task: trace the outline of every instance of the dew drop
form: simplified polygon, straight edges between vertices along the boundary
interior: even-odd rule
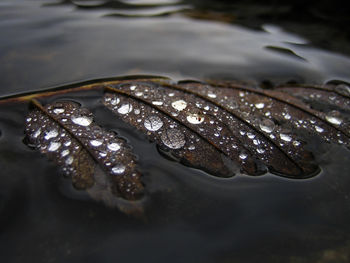
[[[45,137],[44,135],[45,140],[50,140],[48,139],[54,138],[58,136],[58,131],[56,129],[52,129],[54,130],[51,130],[47,132],[46,131]]]
[[[112,151],[118,151],[120,149],[120,145],[117,143],[111,143],[107,145],[107,148]]]
[[[127,114],[131,112],[133,108],[131,104],[129,103],[125,104],[123,104],[118,110],[117,109],[118,113],[125,115],[123,114]]]
[[[179,100],[172,102],[171,106],[175,109],[179,111],[180,111],[184,110],[187,106],[187,102],[183,100]]]
[[[260,102],[258,103],[256,103],[255,106],[257,109],[263,109],[265,105],[264,103]]]
[[[135,95],[139,97],[143,96],[143,92],[136,92]]]
[[[34,138],[38,138],[38,137],[41,133],[41,128],[40,128],[34,132],[33,136]],[[45,139],[46,139],[46,138],[45,137]]]
[[[120,100],[118,97],[113,97],[115,98],[111,99],[110,104],[114,106],[118,104],[119,104]]]
[[[299,141],[293,141],[293,145],[297,147],[301,144],[300,143]]]
[[[190,145],[188,148],[188,150],[195,150],[195,146],[194,145]]]
[[[184,134],[179,130],[177,129],[169,129],[162,133],[161,138],[162,142],[168,147],[172,149],[178,149],[182,148],[185,144],[186,143]]]
[[[99,156],[103,158],[107,156],[107,153],[105,152],[99,152]]]
[[[325,130],[323,128],[318,126],[314,126],[315,130],[320,133],[321,133]]]
[[[262,120],[259,124],[260,129],[265,132],[267,133],[271,133],[274,130],[275,126],[274,122],[272,120],[268,119],[263,119],[265,120]]]
[[[49,146],[48,147],[48,151],[52,152],[58,150],[60,148],[61,144],[60,142],[50,142]]]
[[[340,117],[340,113],[337,111],[332,111],[328,113],[325,117],[325,118],[328,122],[336,125],[340,125],[342,123],[342,119]]]
[[[72,156],[70,156],[66,159],[65,163],[68,165],[71,165],[73,163],[74,159]]]
[[[348,85],[344,84],[340,84],[336,86],[335,90],[339,93],[343,95],[350,96],[350,87]]]
[[[262,148],[258,148],[257,151],[259,154],[262,154],[266,151]]]
[[[215,98],[218,96],[216,94],[210,91],[211,92],[207,92],[209,93],[207,94],[209,98]]]
[[[238,103],[236,101],[232,100],[231,100],[226,103],[226,104],[229,109],[237,109],[238,107]]]
[[[284,119],[288,120],[291,119],[291,115],[288,113],[287,113],[284,115]]]
[[[253,133],[249,132],[248,131],[247,136],[249,139],[254,139],[255,137],[255,135]]]
[[[90,144],[94,147],[98,147],[98,146],[102,145],[103,141],[101,140],[90,140]]]
[[[239,154],[239,158],[242,160],[244,160],[249,156],[245,153],[243,152]]]
[[[280,135],[279,135],[282,140],[288,142],[290,142],[292,139],[292,137],[286,134],[280,133]]]
[[[60,114],[64,112],[65,110],[62,108],[56,108],[52,111],[56,114]]]
[[[78,125],[83,126],[88,126],[92,123],[93,119],[91,117],[83,116],[72,116],[71,121],[72,119],[72,122]]]
[[[159,117],[155,115],[151,115],[146,118],[144,122],[144,126],[147,130],[152,131],[156,131],[160,129],[163,125],[163,122],[160,117]]]
[[[70,152],[67,148],[65,151],[64,149],[61,153],[61,157],[63,157],[67,156]]]
[[[118,164],[116,165],[111,169],[112,173],[117,175],[120,174],[124,173],[124,172],[126,168],[125,166],[121,164]]]
[[[161,101],[152,101],[153,106],[154,105],[159,106],[163,105],[163,102]]]
[[[131,85],[130,88],[131,91],[134,91],[136,89],[136,85]]]
[[[204,116],[200,114],[194,113],[189,113],[187,116],[187,121],[192,124],[199,124],[203,122],[204,120]]]

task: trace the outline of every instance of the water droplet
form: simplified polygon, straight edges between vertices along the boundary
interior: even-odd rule
[[[71,152],[67,149],[63,150],[61,153],[61,157],[65,157],[66,156]]]
[[[154,105],[159,106],[163,105],[163,102],[161,101],[152,101],[153,106]]]
[[[262,120],[259,124],[260,129],[265,132],[267,133],[271,133],[274,130],[275,126],[274,122],[272,120],[268,119],[263,119],[265,120]]]
[[[265,105],[264,103],[260,102],[258,103],[256,103],[255,106],[257,109],[263,109]]]
[[[56,114],[60,114],[64,112],[65,110],[62,108],[56,108],[52,111]]]
[[[172,102],[171,106],[175,109],[179,111],[180,111],[184,110],[187,106],[187,102],[183,100],[179,100]]]
[[[98,147],[98,146],[102,145],[103,141],[101,140],[90,140],[90,144],[94,147]]]
[[[50,140],[48,139],[54,138],[58,136],[58,131],[56,129],[52,129],[54,130],[51,130],[45,133],[45,137],[44,135],[45,140]]]
[[[68,165],[71,165],[73,163],[74,159],[72,156],[70,156],[66,159],[65,163]]]
[[[135,95],[139,97],[143,96],[143,92],[136,92]]]
[[[168,147],[172,149],[178,149],[182,148],[185,144],[186,143],[184,134],[179,130],[177,129],[169,129],[162,133],[161,138],[162,142]]]
[[[334,110],[334,111],[329,112],[325,117],[325,118],[328,122],[336,125],[340,125],[342,123],[342,119],[340,118],[340,114],[339,112]]]
[[[33,137],[36,138],[41,134],[41,128],[40,128],[34,132]],[[46,139],[46,138],[45,137],[45,139]]]
[[[226,102],[227,107],[230,109],[237,109],[238,107],[238,103],[237,102],[233,100],[230,100]]]
[[[195,150],[195,146],[193,145],[192,145],[188,147],[188,150]]]
[[[287,113],[284,115],[284,119],[288,120],[291,119],[291,115],[288,113]]]
[[[218,96],[216,94],[210,91],[209,91],[207,95],[209,95],[207,96],[211,98],[215,98]]]
[[[107,145],[107,148],[112,151],[118,151],[120,149],[120,145],[117,143],[111,143]]]
[[[111,170],[113,174],[120,174],[124,173],[124,172],[126,168],[125,166],[121,164],[118,164],[114,166]]]
[[[286,134],[280,133],[280,135],[279,135],[281,139],[287,142],[290,142],[292,139],[292,137]]]
[[[72,122],[78,125],[83,126],[88,126],[92,123],[93,119],[91,117],[83,116],[72,116],[71,121],[72,119]]]
[[[130,90],[134,91],[136,89],[136,85],[132,85],[131,87],[130,85]]]
[[[119,104],[120,100],[118,97],[113,97],[115,98],[111,99],[110,104],[114,106],[118,104]]]
[[[255,135],[253,133],[249,132],[248,131],[247,136],[249,139],[254,139],[255,137]]]
[[[243,152],[239,154],[239,158],[242,160],[244,160],[249,156],[245,153]]]
[[[343,95],[350,96],[350,87],[348,85],[344,84],[340,84],[336,86],[335,90],[339,93]]]
[[[155,115],[151,115],[146,118],[144,122],[144,126],[147,130],[152,131],[156,131],[160,129],[163,125],[161,118]]]
[[[71,141],[69,140],[65,142],[64,145],[68,147],[69,146],[71,145]]]
[[[207,105],[203,108],[208,111],[209,109],[210,111],[210,106],[208,105]]]
[[[99,156],[103,158],[107,156],[107,153],[105,152],[99,152]]]
[[[50,142],[49,146],[48,147],[48,151],[52,152],[58,150],[60,148],[61,144],[60,142]]]
[[[318,126],[314,126],[315,130],[320,133],[321,133],[325,130],[324,129]]]
[[[134,113],[137,115],[141,113],[140,109],[134,109]]]
[[[262,154],[266,151],[262,148],[258,148],[257,151],[259,154]]]
[[[297,147],[298,146],[300,145],[300,142],[298,141],[293,141],[293,145]]]
[[[131,104],[129,103],[125,104],[123,104],[118,110],[117,109],[118,113],[125,115],[123,114],[127,114],[131,112],[133,108]]]
[[[192,124],[199,124],[203,122],[204,120],[204,116],[200,114],[196,113],[189,113],[187,116],[187,121]]]

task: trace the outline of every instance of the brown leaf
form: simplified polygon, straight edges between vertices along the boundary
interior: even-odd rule
[[[305,142],[295,133],[299,129],[304,129],[318,136],[327,141],[349,144],[349,131],[332,121],[323,113],[315,110],[296,98],[278,90],[265,90],[245,85],[237,85],[230,83],[218,83],[208,84],[188,81],[177,84],[169,84],[169,82],[135,81],[128,81],[123,83],[109,84],[103,102],[107,107],[124,120],[145,133],[153,140],[185,164],[205,170],[217,176],[232,176],[232,170],[225,160],[230,159],[240,167],[242,172],[252,175],[262,174],[268,170],[273,173],[291,178],[305,178],[315,175],[319,170],[318,166],[314,163],[312,154],[304,149]]]
[[[81,108],[79,104],[67,101],[53,103],[43,106],[37,101],[33,101],[34,108],[29,114],[26,120],[26,139],[29,145],[38,149],[50,159],[56,163],[66,175],[72,178],[73,185],[79,189],[86,189],[95,198],[103,201],[111,205],[118,205],[117,196],[127,200],[137,200],[142,196],[143,190],[143,186],[140,180],[140,175],[136,170],[136,166],[135,157],[126,142],[114,133],[106,131],[94,123],[92,114],[86,108]]]

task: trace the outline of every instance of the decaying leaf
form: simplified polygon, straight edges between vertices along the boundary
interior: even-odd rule
[[[140,174],[136,171],[136,167],[135,157],[130,148],[123,139],[118,138],[116,134],[105,130],[94,123],[92,114],[86,109],[74,102],[64,101],[43,106],[37,101],[33,101],[34,109],[31,111],[26,119],[26,140],[30,146],[38,149],[56,163],[66,175],[72,178],[73,185],[79,189],[86,189],[94,198],[103,200],[108,203],[113,203],[113,196],[119,196],[127,200],[135,200],[141,198],[143,191],[143,186],[140,180]]]
[[[306,148],[308,137],[313,136],[330,143],[335,143],[349,147],[350,139],[349,113],[350,109],[350,88],[345,84],[328,84],[323,86],[290,84],[280,85],[272,89],[265,89],[243,83],[211,81],[207,83],[188,81],[175,83],[168,79],[161,78],[121,79],[91,83],[84,85],[62,89],[2,99],[0,103],[32,101],[34,108],[27,117],[26,130],[28,144],[38,149],[56,163],[64,173],[70,176],[75,187],[79,189],[86,189],[94,198],[113,205],[114,199],[118,196],[126,200],[137,200],[142,196],[143,188],[136,166],[135,157],[126,143],[114,133],[107,131],[95,124],[91,113],[76,103],[65,101],[61,101],[43,106],[34,99],[42,97],[54,98],[56,94],[69,93],[75,91],[99,90],[100,94],[104,91],[102,104],[117,115],[116,121],[120,119],[146,134],[151,140],[156,142],[161,152],[178,160],[186,165],[203,170],[215,176],[229,177],[238,172],[250,175],[260,175],[268,172],[290,178],[306,178],[316,175],[320,170],[313,157],[317,152],[312,153]]]
[[[318,166],[314,163],[312,154],[304,149],[305,143],[297,133],[298,129],[303,129],[320,137],[325,140],[348,145],[349,141],[349,131],[347,122],[343,121],[337,116],[330,117],[325,113],[314,110],[296,98],[277,90],[267,90],[229,83],[215,83],[211,85],[197,82],[185,82],[177,84],[146,82],[131,82],[125,83],[110,84],[106,91],[103,102],[107,107],[124,120],[144,132],[153,140],[170,151],[177,158],[189,165],[203,169],[217,176],[229,176],[230,166],[224,159],[228,158],[240,166],[242,172],[252,175],[264,174],[268,169],[271,173],[294,178],[305,178],[315,175],[319,170]]]

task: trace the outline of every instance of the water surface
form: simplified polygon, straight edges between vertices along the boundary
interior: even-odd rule
[[[106,128],[112,129],[129,140],[134,147],[149,193],[143,219],[132,217],[93,201],[87,195],[72,188],[70,180],[62,177],[51,162],[22,143],[25,117],[29,105],[14,105],[0,108],[0,257],[5,262],[114,262],[119,261],[140,262],[348,262],[350,248],[349,151],[343,147],[331,145],[320,145],[317,157],[322,169],[321,174],[309,180],[291,180],[268,174],[260,177],[236,176],[230,179],[219,179],[164,158],[144,136],[125,124],[116,121],[108,111],[99,106],[99,94],[92,93],[75,94],[74,99],[93,109],[97,121]],[[321,84],[333,80],[350,82],[350,62],[347,39],[340,37],[342,18],[326,24],[327,19],[319,15],[304,21],[304,28],[314,28],[306,33],[296,15],[286,20],[276,15],[296,11],[257,5],[244,5],[238,8],[226,1],[160,1],[147,4],[143,1],[79,1],[7,0],[0,2],[0,72],[1,96],[41,89],[90,79],[133,74],[145,74],[167,76],[176,80],[216,78],[236,79],[259,83],[263,81],[277,83],[291,81]],[[320,32],[333,32],[336,37],[332,43]],[[324,9],[315,6],[316,14],[321,14]]]

